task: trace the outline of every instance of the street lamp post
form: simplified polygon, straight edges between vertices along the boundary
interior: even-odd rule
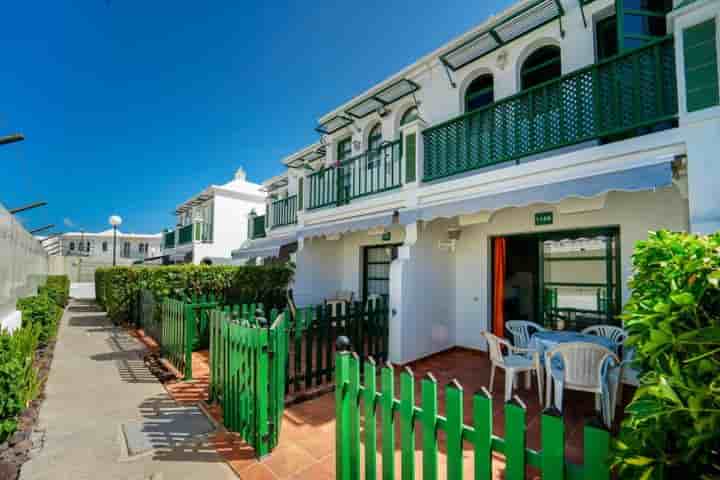
[[[122,224],[122,218],[117,215],[113,215],[109,218],[109,222],[113,229],[113,266],[116,266],[116,248],[117,230],[118,226]]]

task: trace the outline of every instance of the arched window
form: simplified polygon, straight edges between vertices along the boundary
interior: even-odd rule
[[[561,51],[559,47],[555,46],[545,46],[535,51],[526,59],[521,68],[521,89],[525,90],[532,87],[560,77],[562,75],[561,62]]]
[[[405,112],[401,118],[400,125],[401,127],[408,124],[413,121],[419,118],[419,115],[417,107],[411,107]]]
[[[108,250],[108,242],[106,241],[105,240],[102,244],[102,250],[103,252],[107,252]]]
[[[377,123],[372,129],[368,137],[368,150],[378,150],[382,142],[382,133],[381,124]]]
[[[493,80],[493,76],[489,74],[485,74],[473,80],[468,87],[465,93],[465,113],[470,112],[481,108],[493,103],[494,99]]]
[[[75,250],[75,242],[70,242],[70,250],[73,251]]]

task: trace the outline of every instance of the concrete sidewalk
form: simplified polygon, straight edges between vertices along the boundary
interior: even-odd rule
[[[230,479],[237,478],[219,456],[205,435],[193,435],[204,418],[193,412],[194,418],[188,423],[183,411],[145,367],[143,360],[145,348],[122,329],[112,326],[103,312],[91,302],[73,301],[63,319],[37,428],[45,431],[36,435],[36,452],[31,460],[22,467],[21,480],[42,480],[129,479],[133,480]],[[137,444],[147,446],[142,451],[128,450],[126,437],[144,436]]]

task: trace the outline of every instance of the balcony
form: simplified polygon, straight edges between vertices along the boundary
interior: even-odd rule
[[[207,243],[212,242],[212,223],[200,222],[182,226],[175,230],[164,233],[163,242],[163,249],[170,249],[195,242],[200,242]]]
[[[286,198],[274,201],[271,206],[271,228],[275,228],[295,224],[297,223],[297,213],[298,201],[297,194]]]
[[[165,232],[163,235],[163,248],[167,249],[171,249],[175,247],[175,231],[173,230],[171,231]]]
[[[250,220],[253,222],[251,228],[252,235],[252,239],[265,238],[266,236],[266,230],[265,226],[266,222],[266,215],[256,216]]]
[[[593,140],[610,141],[647,133],[660,126],[665,126],[677,117],[678,108],[673,40],[671,36],[532,88],[478,110],[426,129],[423,133],[424,150],[423,181],[431,181],[513,160],[518,161],[524,157]]]
[[[375,150],[369,150],[359,155],[343,161],[341,165],[325,168],[308,176],[310,196],[308,209],[312,210],[332,206],[345,205],[355,199],[399,188],[402,184],[401,165],[401,142],[397,140],[386,144]]]
[[[178,233],[178,245],[183,245],[192,242],[193,238],[193,224],[189,224],[179,228]]]

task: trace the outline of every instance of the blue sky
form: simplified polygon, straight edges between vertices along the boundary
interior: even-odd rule
[[[0,75],[0,135],[21,131],[28,138],[23,143],[0,147],[1,203],[10,208],[42,199],[50,206],[20,215],[29,228],[55,222],[58,230],[105,230],[109,214],[118,213],[125,219],[123,230],[155,232],[175,222],[170,213],[178,203],[210,184],[226,182],[240,165],[246,169],[251,180],[258,182],[282,171],[279,159],[319,138],[313,130],[318,117],[511,4],[508,0],[477,2],[463,0],[263,1],[73,0],[56,2],[14,2],[6,8],[0,38],[3,49]]]

